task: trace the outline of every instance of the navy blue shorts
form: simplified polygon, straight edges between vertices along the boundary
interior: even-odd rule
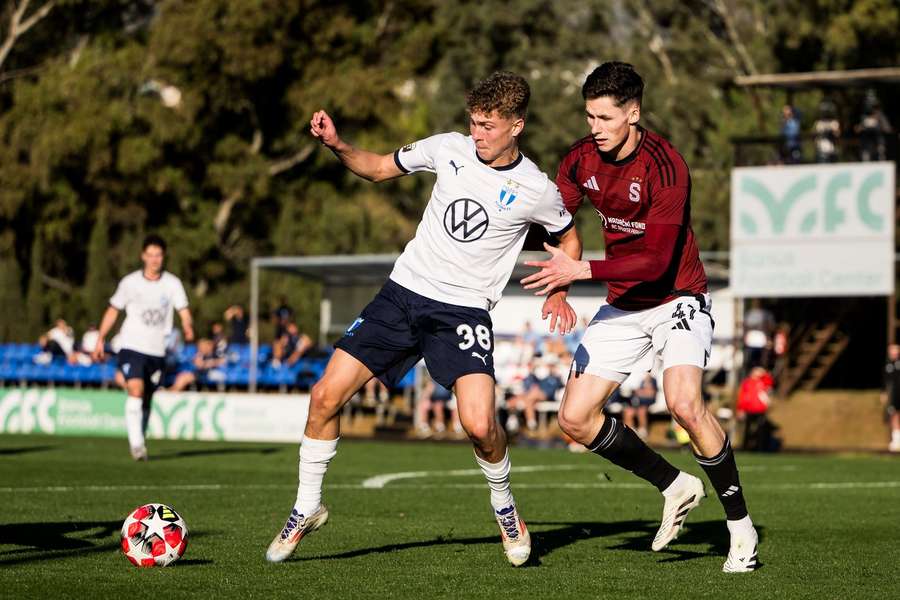
[[[159,387],[165,370],[165,358],[152,356],[126,349],[121,349],[117,357],[117,368],[124,376],[126,380],[140,379],[144,382],[145,392],[151,393]]]
[[[432,379],[450,390],[457,379],[464,375],[481,372],[494,378],[492,321],[487,310],[449,304],[433,300],[415,293],[389,280],[335,345],[361,362],[388,386],[393,387],[423,356]]]

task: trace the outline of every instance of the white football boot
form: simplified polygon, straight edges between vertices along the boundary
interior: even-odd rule
[[[681,530],[688,513],[699,504],[702,498],[706,495],[703,482],[695,476],[682,472],[677,476],[685,479],[678,486],[676,493],[670,496],[663,495],[665,499],[661,524],[653,541],[651,547],[653,551],[660,551],[670,542],[677,537]]]
[[[148,454],[145,446],[141,446],[139,447],[131,447],[130,452],[132,459],[139,462],[144,461],[148,461]]]
[[[529,560],[531,545],[530,535],[524,522],[519,515],[514,504],[495,512],[495,516],[501,533],[501,537],[506,557],[513,566],[520,566]]]
[[[327,521],[329,515],[327,509],[324,505],[320,505],[311,515],[305,516],[298,513],[296,509],[293,509],[284,527],[271,543],[266,551],[266,559],[270,562],[282,562],[292,554],[296,547],[304,536],[322,527]]]
[[[758,534],[749,519],[748,517],[736,522],[729,521],[728,524],[731,537],[729,553],[722,569],[724,573],[739,573],[752,572],[761,566],[758,560]]]

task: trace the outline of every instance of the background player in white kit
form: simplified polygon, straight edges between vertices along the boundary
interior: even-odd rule
[[[476,460],[487,478],[506,556],[513,565],[522,565],[530,556],[530,539],[509,488],[510,464],[503,430],[496,421],[494,402],[493,340],[489,311],[497,302],[510,276],[531,222],[540,224],[559,239],[562,251],[576,259],[581,255],[581,244],[555,184],[519,151],[517,139],[523,129],[530,91],[523,77],[501,71],[480,82],[467,96],[471,137],[456,133],[442,133],[403,147],[392,154],[380,155],[354,148],[340,138],[330,117],[323,110],[312,115],[311,132],[355,174],[376,182],[418,171],[435,172],[437,179],[417,232],[397,261],[387,283],[338,342],[322,379],[312,389],[308,421],[300,448],[299,485],[296,503],[285,525],[267,549],[266,558],[277,563],[287,558],[305,534],[317,529],[329,518],[321,499],[324,474],[336,450],[339,433],[339,410],[374,375],[391,386],[423,356],[433,379],[456,394],[461,424],[474,444]],[[543,306],[543,316],[565,333],[573,327],[577,317],[561,293],[550,296]]]
[[[120,281],[101,322],[97,343],[92,354],[96,362],[104,359],[104,340],[114,326],[120,311],[125,310],[126,316],[120,331],[121,348],[118,354],[118,365],[127,395],[125,411],[126,427],[132,457],[136,460],[148,460],[144,436],[149,418],[153,393],[160,384],[163,375],[166,338],[173,326],[173,312],[178,311],[186,342],[193,340],[192,318],[184,288],[179,278],[163,269],[166,245],[161,237],[152,234],[143,241],[141,257],[143,269],[130,273]]]

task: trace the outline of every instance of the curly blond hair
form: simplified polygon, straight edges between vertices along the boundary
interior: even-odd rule
[[[502,118],[508,118],[513,116],[524,119],[526,116],[530,93],[529,85],[523,77],[508,71],[499,71],[492,74],[480,82],[466,95],[466,106],[468,111],[488,115],[495,110]]]

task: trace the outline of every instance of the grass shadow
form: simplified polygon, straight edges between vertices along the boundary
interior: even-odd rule
[[[30,446],[6,448],[0,448],[0,456],[25,454],[28,453],[45,451],[55,449],[56,445],[41,445],[37,446]]]
[[[559,549],[582,540],[597,538],[607,538],[612,542],[608,549],[647,552],[651,552],[650,546],[658,526],[657,521],[631,520],[614,522],[531,522],[533,552],[526,566],[540,566],[542,558]],[[729,536],[724,520],[713,520],[687,524],[678,539],[673,541],[667,548],[659,553],[661,563],[665,563],[699,559],[710,556],[727,556]],[[454,538],[452,532],[445,536],[439,536],[433,539],[389,544],[324,555],[292,558],[287,562],[301,562],[328,559],[346,559],[427,547],[458,545],[498,544],[498,535],[480,537]],[[679,545],[705,545],[709,546],[706,551],[680,549]],[[550,526],[554,528],[539,531],[532,530],[538,526]],[[757,530],[762,541],[764,528],[757,525]]]
[[[223,447],[221,448],[213,448],[175,451],[153,454],[149,457],[151,461],[166,460],[199,456],[208,456],[238,454],[252,454],[269,455],[283,450],[283,447],[253,447],[249,448],[233,447]]]
[[[88,553],[114,551],[121,548],[119,534],[122,524],[121,520],[111,521],[21,523],[0,525],[0,544],[22,546],[22,548],[0,551],[0,567],[33,562],[60,559]],[[204,532],[198,533],[191,531],[190,540],[203,536]],[[205,564],[209,562],[197,559],[190,564]]]

